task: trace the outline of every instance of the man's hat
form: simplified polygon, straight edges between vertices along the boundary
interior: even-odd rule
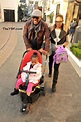
[[[36,9],[33,11],[31,16],[34,17],[32,16],[41,17],[42,16],[42,12],[38,9]]]

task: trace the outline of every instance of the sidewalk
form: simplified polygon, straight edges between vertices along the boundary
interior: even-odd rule
[[[14,49],[17,43],[17,34],[15,30],[7,30],[7,28],[12,27],[13,27],[13,23],[9,23],[5,22],[6,23],[0,23],[0,67],[1,67],[10,55]]]
[[[6,60],[10,55],[14,49],[17,43],[17,34],[16,30],[5,30],[5,27],[7,29],[9,27],[13,27],[14,26],[13,23],[9,23],[5,22],[7,23],[0,23],[0,67],[3,65]],[[77,73],[79,76],[80,78],[81,76],[81,67],[78,66],[76,62],[76,61],[75,57],[73,60],[73,57],[69,50],[70,49],[67,49],[69,56],[69,60]]]
[[[73,55],[71,51],[68,49],[67,50],[69,56],[69,60],[77,73],[80,78],[81,76],[81,60],[79,60],[74,56],[76,55]]]
[[[40,97],[36,102],[31,105],[31,110],[29,114],[28,115],[24,115],[20,113],[21,102],[20,97],[19,95],[12,97],[11,98],[10,94],[14,87],[16,81],[16,77],[15,79],[18,70],[22,55],[25,50],[25,48],[22,36],[22,31],[19,31],[15,34],[17,34],[17,43],[13,51],[12,52],[12,53],[7,59],[5,63],[0,68],[0,109],[0,122],[4,122],[6,119],[6,122],[29,122],[81,122],[81,79],[78,75],[69,60],[67,63],[63,63],[60,65],[58,82],[56,86],[56,93],[52,93],[51,90],[52,80],[53,79],[48,77],[48,63],[47,63],[45,79],[44,80],[46,84],[46,95],[44,96],[40,96]],[[7,50],[11,48],[12,47],[11,44],[15,43],[14,36],[15,32],[13,31],[11,38],[9,41],[10,42],[6,48],[5,50]],[[22,27],[25,25],[22,23],[16,23],[16,26],[19,27],[23,24]],[[10,53],[11,53],[11,49],[10,52],[8,51]],[[3,49],[3,51],[2,54],[4,51]]]

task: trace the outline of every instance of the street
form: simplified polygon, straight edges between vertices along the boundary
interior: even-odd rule
[[[21,102],[19,94],[14,96],[10,96],[10,94],[13,90],[15,86],[16,79],[16,75],[22,58],[23,52],[25,51],[25,47],[22,35],[23,35],[23,28],[25,23],[24,22],[16,23],[12,22],[14,23],[0,23],[0,68],[0,122],[81,122],[81,77],[79,77],[69,61],[66,63],[61,64],[60,69],[58,70],[60,70],[58,82],[56,88],[56,93],[52,93],[51,90],[52,78],[48,78],[48,63],[47,66],[45,75],[46,89],[46,95],[44,96],[40,96],[40,97],[36,102],[31,105],[31,109],[29,113],[27,114],[23,114],[20,112]],[[15,29],[11,29],[12,26]]]

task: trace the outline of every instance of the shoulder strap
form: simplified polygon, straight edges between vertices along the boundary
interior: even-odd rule
[[[51,36],[54,41],[54,38],[56,38],[55,29],[51,32]]]

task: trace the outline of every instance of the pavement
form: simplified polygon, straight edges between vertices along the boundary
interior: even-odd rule
[[[1,67],[10,55],[13,51],[17,43],[17,34],[15,30],[16,29],[12,30],[11,31],[11,27],[13,27],[13,23],[0,23],[0,67]],[[9,28],[10,26],[10,30]]]
[[[0,68],[0,122],[25,122],[81,122],[81,79],[75,70],[70,61],[66,62],[68,63],[63,63],[60,65],[58,82],[56,88],[56,93],[52,93],[51,90],[52,78],[49,78],[48,75],[48,62],[47,64],[45,76],[46,91],[46,95],[44,96],[40,96],[40,97],[36,102],[31,105],[31,109],[29,114],[25,115],[25,114],[20,113],[21,100],[19,95],[13,97],[9,95],[11,94],[10,93],[13,89],[15,85],[16,80],[16,76],[18,69],[22,56],[22,55],[25,50],[25,48],[22,36],[22,30],[15,30],[8,29],[10,30],[4,30],[3,27],[10,27],[23,28],[23,27],[25,23],[0,23]],[[4,37],[5,34],[5,39]],[[2,56],[5,55],[4,57]]]

